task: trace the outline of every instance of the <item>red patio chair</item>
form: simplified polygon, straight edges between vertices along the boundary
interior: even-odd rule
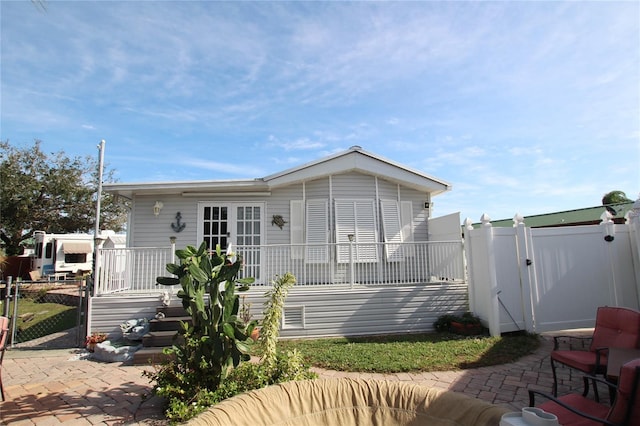
[[[537,406],[537,407],[558,417],[559,424],[566,426],[594,426],[599,425],[622,426],[640,426],[640,359],[636,359],[623,365],[620,372],[620,378],[617,386],[598,377],[592,376],[585,376],[585,387],[589,381],[605,383],[614,390],[615,397],[611,406],[597,402],[582,395],[574,393],[557,398],[545,393],[529,389],[530,406],[535,406],[535,394],[540,395],[549,400]]]
[[[2,372],[2,362],[8,339],[9,331],[9,318],[0,315],[0,393],[1,401],[5,400],[1,374]]]
[[[590,375],[605,374],[607,363],[607,349],[611,347],[624,348],[640,348],[640,312],[631,309],[618,307],[599,307],[597,311],[596,320],[593,336],[589,338],[581,338],[565,336],[554,336],[554,349],[551,353],[550,359],[554,382],[552,393],[557,397],[557,386],[556,363],[562,364]],[[582,340],[591,339],[588,350],[559,350],[560,339]],[[588,394],[589,388],[585,385],[584,396]]]

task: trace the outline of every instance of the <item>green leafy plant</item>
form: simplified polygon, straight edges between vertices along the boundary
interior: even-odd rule
[[[276,353],[276,345],[279,335],[279,324],[288,289],[295,283],[295,277],[288,273],[274,281],[272,290],[268,292],[261,335],[264,356],[259,363],[242,362],[250,359],[249,352],[252,341],[249,336],[258,323],[251,320],[245,303],[240,307],[240,299],[236,292],[246,291],[254,278],[237,279],[242,263],[241,258],[230,251],[223,255],[219,247],[210,256],[204,244],[197,249],[191,246],[175,252],[181,264],[168,264],[166,269],[176,277],[157,277],[158,284],[167,285],[180,284],[182,288],[177,294],[192,319],[191,323],[182,323],[183,343],[175,345],[166,352],[175,356],[163,364],[154,372],[142,373],[157,383],[152,392],[167,400],[166,417],[172,422],[183,422],[193,417],[211,405],[242,392],[285,381],[315,378],[316,374],[310,371],[301,354],[294,349],[281,353]]]
[[[445,314],[440,316],[439,316],[437,320],[433,324],[436,331],[441,332],[448,332],[451,326],[451,322],[455,321],[459,317],[452,314]]]
[[[239,316],[240,301],[236,292],[246,291],[254,279],[250,278],[239,279],[238,274],[242,265],[242,259],[229,250],[226,254],[222,254],[219,245],[212,254],[204,243],[197,249],[192,246],[176,251],[176,255],[180,260],[180,264],[167,264],[167,271],[176,277],[157,277],[157,283],[163,285],[182,285],[177,295],[182,301],[182,305],[191,317],[191,323],[182,323],[183,344],[176,345],[165,351],[175,357],[150,377],[158,382],[158,392],[169,399],[191,402],[201,390],[215,391],[228,373],[230,368],[250,359],[249,348],[251,341],[249,337],[256,324],[255,322],[245,323]]]
[[[461,315],[446,314],[439,317],[434,323],[434,328],[439,332],[454,332],[460,334],[479,334],[483,333],[485,329],[479,317],[471,312],[466,312]]]
[[[242,320],[247,324],[251,322],[253,316],[251,312],[251,308],[252,304],[250,302],[246,302],[246,296],[242,296],[242,302],[239,315]]]
[[[279,336],[280,323],[285,300],[291,287],[296,283],[296,278],[292,273],[287,273],[282,276],[278,277],[274,280],[272,289],[265,293],[267,300],[265,303],[265,307],[259,341],[263,351],[262,362],[269,367],[274,367],[277,360],[277,343]]]

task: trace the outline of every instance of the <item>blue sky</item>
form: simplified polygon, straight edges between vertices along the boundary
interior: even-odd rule
[[[228,179],[261,177],[356,146],[451,183],[454,190],[434,199],[434,216],[456,212],[477,222],[484,212],[494,220],[598,205],[604,192],[621,190],[634,200],[640,191],[640,2],[229,2],[143,1],[131,2],[45,1],[45,9],[27,0],[0,2],[1,36],[1,139],[23,147],[41,138],[45,151],[98,157],[97,142],[106,139],[105,160],[121,182]]]

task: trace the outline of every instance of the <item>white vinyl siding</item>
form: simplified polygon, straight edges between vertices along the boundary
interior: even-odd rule
[[[375,263],[379,261],[376,244],[378,240],[376,223],[375,204],[374,200],[335,200],[335,208],[337,255],[338,263],[346,263],[350,262],[349,235],[354,235],[353,260],[356,263]],[[372,243],[374,244],[368,245],[364,243]]]
[[[402,201],[400,204],[400,212],[402,241],[408,243],[414,242],[413,209],[413,203],[410,201]],[[404,250],[403,252],[405,257],[415,257],[415,248],[414,244],[404,245]]]
[[[328,204],[327,200],[308,200],[306,204],[306,214],[305,218],[306,236],[306,255],[305,257],[306,263],[327,263],[329,259],[328,246]]]
[[[402,201],[400,211],[401,215],[402,237],[403,242],[414,242],[413,229],[413,205],[411,201]]]

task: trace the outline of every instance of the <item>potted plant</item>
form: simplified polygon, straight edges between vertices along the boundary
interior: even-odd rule
[[[106,341],[108,337],[106,333],[97,332],[93,332],[91,335],[87,336],[85,342],[85,346],[89,352],[94,352],[96,343],[100,343]]]
[[[447,314],[440,316],[434,324],[435,329],[440,332],[444,332],[448,331],[454,333],[464,335],[476,335],[483,334],[485,330],[480,318],[471,312],[466,312],[461,315],[457,315]]]

